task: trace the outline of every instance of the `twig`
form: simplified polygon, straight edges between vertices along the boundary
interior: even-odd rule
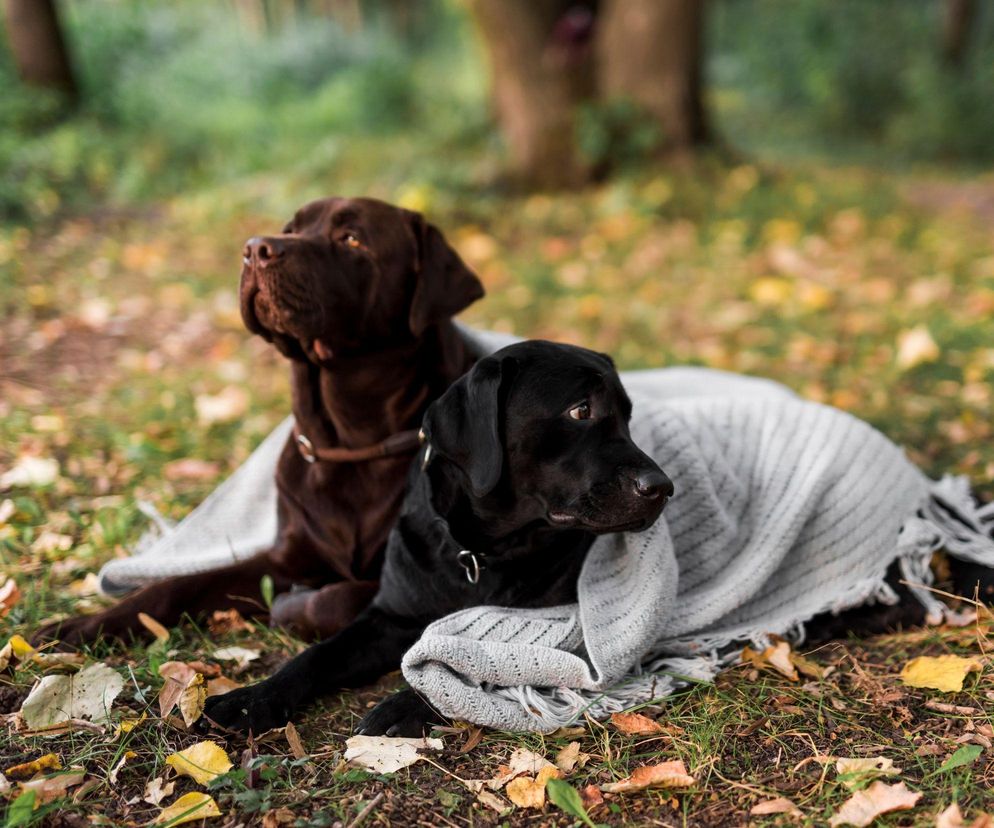
[[[357,828],[382,801],[385,797],[385,792],[380,792],[377,796],[366,805],[357,815],[353,821],[348,824],[348,828]]]
[[[923,706],[929,709],[942,713],[947,713],[956,715],[971,716],[980,715],[983,711],[978,708],[969,706],[957,705],[930,700],[927,700]]]

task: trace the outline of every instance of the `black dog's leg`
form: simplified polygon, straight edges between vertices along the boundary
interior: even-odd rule
[[[390,736],[419,737],[425,735],[431,724],[440,724],[445,722],[445,717],[439,713],[413,689],[407,688],[395,693],[380,701],[370,712],[365,715],[356,728],[355,734],[373,736]]]
[[[403,653],[414,643],[424,627],[423,623],[387,614],[372,606],[362,613],[353,624],[331,638],[313,645],[290,661],[275,674],[259,683],[208,699],[204,714],[207,720],[218,726],[257,734],[286,724],[297,710],[322,695],[367,684],[399,666]]]

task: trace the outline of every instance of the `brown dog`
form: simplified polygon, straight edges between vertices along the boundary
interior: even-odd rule
[[[183,617],[236,606],[244,614],[261,614],[261,577],[270,574],[280,595],[274,604],[272,620],[308,636],[327,637],[345,626],[365,607],[376,591],[386,538],[398,514],[423,412],[474,361],[450,318],[484,294],[481,283],[446,242],[441,233],[418,214],[371,199],[328,198],[303,206],[279,236],[251,238],[245,246],[240,290],[242,316],[249,330],[272,342],[292,363],[292,409],[297,428],[281,454],[276,473],[279,530],[275,546],[267,553],[220,570],[170,579],[140,590],[99,614],[70,619],[42,630],[38,637],[56,637],[69,644],[144,631],[136,616],[142,611],[171,626]]]

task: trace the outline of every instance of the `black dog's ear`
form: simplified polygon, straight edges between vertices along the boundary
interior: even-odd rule
[[[417,213],[411,213],[411,227],[417,243],[417,254],[414,266],[416,280],[409,315],[409,327],[416,336],[420,336],[430,325],[453,316],[484,295],[484,289],[478,278],[464,263],[458,255],[445,240],[441,232]]]
[[[503,464],[503,450],[500,437],[500,393],[502,385],[508,382],[514,371],[515,361],[511,358],[501,359],[491,356],[478,361],[472,370],[454,383],[427,411],[424,422],[424,431],[432,453],[450,460],[464,475],[474,496],[481,497],[492,491],[500,480]]]

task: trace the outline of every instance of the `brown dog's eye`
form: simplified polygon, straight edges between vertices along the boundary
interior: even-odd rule
[[[343,236],[343,240],[346,245],[353,248],[357,248],[362,246],[361,242],[355,234],[351,233],[348,233]]]
[[[586,420],[591,418],[591,409],[589,403],[585,402],[570,409],[568,413],[570,417],[575,420]]]

